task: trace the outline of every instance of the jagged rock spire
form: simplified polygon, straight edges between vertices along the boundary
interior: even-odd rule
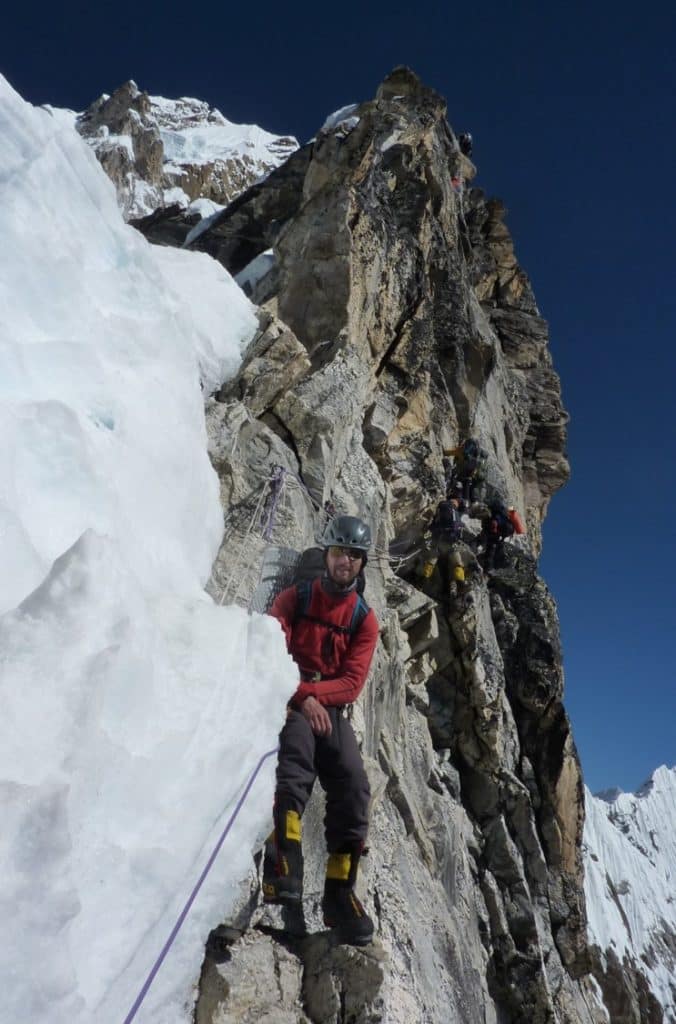
[[[226,510],[236,509],[269,463],[285,465],[302,484],[290,497],[292,513],[276,540],[297,547],[310,544],[319,521],[314,509],[331,499],[342,512],[369,513],[378,553],[369,563],[368,592],[382,625],[382,645],[356,715],[374,793],[368,885],[385,958],[330,949],[320,937],[289,945],[293,959],[252,934],[231,953],[245,973],[248,952],[283,960],[292,1000],[301,998],[311,1020],[339,1020],[340,999],[352,999],[352,1020],[433,1020],[595,1023],[603,1018],[583,977],[588,968],[580,847],[584,812],[580,769],[562,699],[563,676],[555,605],[537,571],[541,525],[549,500],[567,477],[565,414],[547,346],[547,330],[504,223],[504,208],[470,185],[476,169],[460,151],[441,98],[406,68],[396,68],[370,99],[320,133],[310,146],[224,211],[194,243],[240,272],[243,251],[238,239],[245,224],[251,261],[271,244],[275,263],[252,287],[265,297],[259,333],[239,374],[209,407],[209,427]],[[489,487],[523,512],[529,537],[510,549],[504,569],[489,579],[474,568],[465,601],[454,603],[437,589],[422,593],[414,556],[445,485],[442,454],[471,432],[490,453]],[[216,1019],[203,1008],[214,1004],[239,1012],[232,970],[226,976],[231,995],[216,996],[221,975],[213,962],[206,963],[200,1024]],[[323,867],[319,808],[308,810],[306,862]],[[257,916],[243,906],[239,927],[248,928]],[[233,552],[233,533],[213,576]],[[387,549],[412,556],[390,565]],[[264,996],[249,1011],[264,1017]]]

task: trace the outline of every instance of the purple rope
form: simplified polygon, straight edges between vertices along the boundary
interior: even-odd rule
[[[262,756],[258,762],[206,865],[175,924],[163,948],[153,966],[129,1013],[125,1019],[124,1024],[129,1024],[134,1018],[177,935],[230,830],[233,823],[237,817],[265,760],[276,754],[278,750],[277,747]]]

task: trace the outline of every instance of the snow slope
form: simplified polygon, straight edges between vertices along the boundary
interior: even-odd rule
[[[223,532],[217,482],[206,453],[202,387],[210,391],[236,369],[256,326],[253,309],[224,269],[205,255],[151,246],[121,219],[113,187],[68,117],[27,105],[0,76],[0,431],[0,690],[3,712],[0,728],[0,988],[0,1022],[122,1022],[259,756],[273,747],[296,674],[275,621],[232,607],[218,609],[202,590]],[[159,1024],[188,1021],[206,935],[227,911],[234,887],[250,866],[252,845],[268,823],[273,765],[269,761],[136,1019]]]
[[[191,98],[169,99],[157,96],[150,96],[151,110],[160,131],[166,159],[171,162],[197,164],[211,163],[219,159],[225,160],[234,155],[245,155],[254,163],[265,164],[282,162],[297,145],[296,141],[274,135],[255,125],[239,125],[227,120],[219,110],[210,108],[206,102]]]
[[[586,818],[584,835],[585,891],[589,921],[590,942],[598,946],[604,955],[612,949],[620,961],[633,960],[647,977],[653,992],[665,1011],[665,1020],[676,1020],[676,769],[663,766],[656,770],[649,781],[635,794],[614,793],[605,798],[586,793]]]

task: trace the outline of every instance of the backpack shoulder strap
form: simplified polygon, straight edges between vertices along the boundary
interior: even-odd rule
[[[297,596],[296,607],[294,617],[294,622],[300,618],[306,617],[311,602],[313,581],[312,579],[305,579],[300,581],[295,585]]]
[[[357,598],[349,629],[351,637],[359,630],[370,609],[368,605],[361,594],[357,594]]]

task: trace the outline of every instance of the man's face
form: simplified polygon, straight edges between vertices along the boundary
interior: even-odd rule
[[[363,564],[363,558],[359,552],[345,547],[331,546],[327,551],[326,560],[328,575],[337,586],[348,587],[356,578]]]

